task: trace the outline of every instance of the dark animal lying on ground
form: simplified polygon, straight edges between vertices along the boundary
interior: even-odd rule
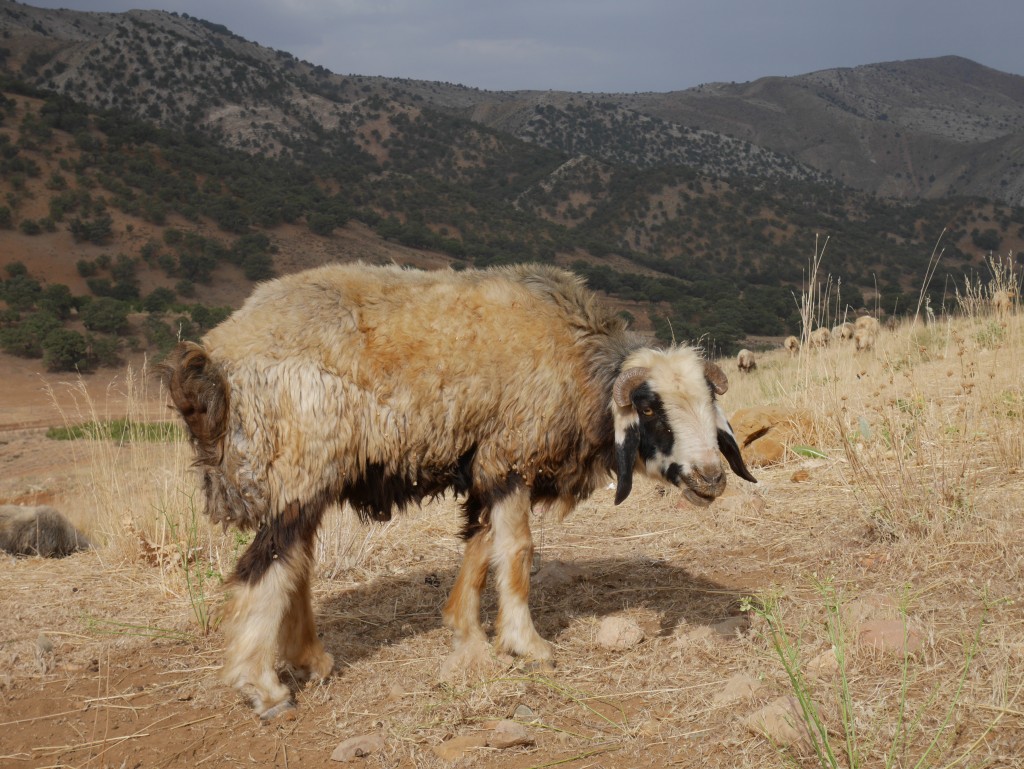
[[[313,676],[326,676],[334,664],[315,631],[310,590],[314,537],[326,506],[346,501],[365,518],[388,519],[393,510],[451,490],[464,497],[466,556],[443,614],[455,635],[456,655],[487,644],[479,618],[480,594],[492,565],[499,595],[496,641],[505,650],[542,662],[552,659],[552,647],[535,631],[528,604],[532,543],[529,519],[532,504],[543,505],[564,516],[612,472],[617,475],[616,504],[629,495],[635,470],[679,487],[690,502],[706,506],[723,492],[727,481],[718,454],[720,449],[736,474],[753,482],[716,396],[728,388],[724,372],[689,348],[649,349],[571,273],[545,266],[520,266],[480,271],[429,272],[357,265],[330,265],[262,284],[238,312],[205,336],[202,344],[180,343],[163,368],[170,396],[189,428],[212,520],[258,530],[232,575],[235,591],[227,617],[226,681],[246,693],[265,719],[291,706],[290,693],[275,671],[277,662]]]
[[[16,555],[36,555],[44,557],[63,557],[92,546],[88,539],[71,524],[61,513],[49,506],[0,505],[0,550]]]

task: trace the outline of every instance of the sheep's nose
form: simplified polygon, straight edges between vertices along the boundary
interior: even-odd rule
[[[693,471],[695,480],[718,493],[725,484],[725,475],[720,463],[717,462],[712,464],[708,464],[701,466],[695,466]]]

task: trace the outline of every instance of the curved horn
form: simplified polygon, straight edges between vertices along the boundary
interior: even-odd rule
[[[631,397],[636,388],[645,382],[649,374],[649,369],[644,367],[633,367],[620,373],[613,384],[612,397],[615,404],[621,408],[631,406]]]
[[[725,393],[728,389],[729,385],[727,377],[722,369],[717,365],[710,361],[704,361],[704,373],[706,378],[712,386],[716,394],[720,395]]]

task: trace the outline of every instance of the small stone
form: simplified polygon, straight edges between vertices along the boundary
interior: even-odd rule
[[[487,746],[488,743],[486,734],[476,734],[455,737],[436,746],[432,746],[432,752],[443,760],[449,761],[453,761],[457,760],[470,750]]]
[[[527,721],[536,720],[536,713],[528,706],[524,704],[521,704],[516,707],[513,714],[514,718]]]
[[[347,739],[337,745],[329,758],[334,761],[347,762],[370,755],[375,752],[382,750],[385,746],[384,737],[379,733],[373,733]]]
[[[750,628],[750,620],[746,615],[742,615],[728,618],[712,625],[711,629],[717,636],[732,639],[745,632]]]
[[[54,645],[51,639],[44,634],[40,634],[36,640],[36,649],[39,654],[48,654],[54,652]]]
[[[792,483],[799,483],[808,481],[810,478],[810,473],[805,469],[801,469],[794,472],[790,479]]]
[[[791,694],[774,700],[745,719],[744,724],[749,731],[767,737],[774,745],[787,746],[802,742],[810,743],[810,735],[799,701]]]
[[[394,702],[403,698],[409,693],[407,691],[400,683],[396,682],[390,686],[387,697],[388,701]]]
[[[619,617],[606,617],[601,623],[596,639],[598,645],[606,649],[623,650],[631,648],[639,644],[644,638],[644,632],[637,623],[630,619]]]
[[[805,669],[809,674],[821,677],[831,674],[839,670],[839,662],[836,654],[835,647],[830,647],[807,662]]]
[[[897,653],[901,655],[910,655],[920,653],[923,649],[923,640],[919,631],[909,626],[905,620],[901,619],[894,620],[869,620],[862,623],[857,636],[858,643],[886,653]]]
[[[525,726],[515,721],[509,720],[503,720],[497,724],[487,737],[487,745],[494,748],[503,749],[515,746],[533,745],[535,741]]]
[[[549,561],[544,563],[533,576],[531,581],[534,587],[559,587],[584,579],[584,572],[580,567],[574,564],[560,561]]]
[[[723,705],[741,701],[750,701],[764,685],[757,678],[745,673],[739,673],[732,676],[726,683],[723,689],[714,695],[713,703],[717,705]]]

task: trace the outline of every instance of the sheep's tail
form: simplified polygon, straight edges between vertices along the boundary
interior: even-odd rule
[[[195,449],[197,464],[215,465],[220,463],[227,422],[229,396],[226,381],[221,371],[201,345],[185,341],[179,343],[168,355],[160,367],[163,380],[175,408],[179,411],[187,426]]]

